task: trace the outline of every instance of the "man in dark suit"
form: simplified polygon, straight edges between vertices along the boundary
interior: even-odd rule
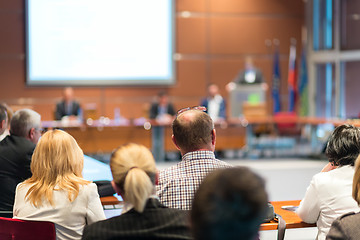
[[[156,121],[160,125],[152,127],[152,152],[156,161],[163,161],[165,160],[164,137],[163,139],[165,129],[164,129],[163,125],[168,125],[172,122],[175,111],[174,107],[170,101],[169,103],[169,98],[168,94],[164,91],[160,91],[157,96],[157,101],[152,104],[150,108],[149,114],[149,118]]]
[[[57,120],[61,120],[64,116],[76,117],[79,115],[80,107],[79,103],[78,102],[74,100],[74,93],[72,88],[70,87],[68,87],[64,89],[63,96],[63,100],[56,105],[55,119]]]
[[[173,105],[169,102],[169,98],[168,94],[164,91],[162,91],[158,93],[157,97],[157,101],[152,104],[150,109],[149,116],[150,119],[156,119],[161,121],[160,118],[171,117],[175,115],[175,110]]]
[[[15,191],[17,184],[23,181],[31,176],[30,164],[32,155],[36,144],[41,136],[41,116],[35,111],[28,109],[23,109],[16,112],[11,119],[10,128],[10,135],[6,137],[0,143],[0,212],[0,216],[8,217],[12,217],[12,213],[14,201]]]

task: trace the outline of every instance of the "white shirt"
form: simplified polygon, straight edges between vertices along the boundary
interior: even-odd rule
[[[14,218],[25,220],[33,220],[54,222],[56,227],[56,237],[58,240],[81,239],[83,230],[86,225],[105,219],[105,215],[103,210],[97,190],[97,186],[93,183],[79,187],[80,189],[79,194],[73,202],[68,201],[67,192],[63,191],[54,191],[53,195],[54,207],[49,204],[44,203],[43,205],[37,208],[32,205],[29,201],[24,201],[25,197],[30,185],[23,185],[19,188],[20,184],[17,186],[13,211]]]
[[[209,99],[208,104],[208,115],[213,119],[211,120],[215,121],[219,118],[219,114],[220,108],[223,98],[222,99],[221,95],[215,95],[213,98]]]
[[[311,223],[316,223],[318,228],[318,234],[317,239],[321,240],[325,239],[332,223],[337,217],[349,212],[359,212],[360,209],[357,203],[352,197],[352,184],[354,172],[354,167],[348,165],[326,172],[322,172],[317,174],[313,177],[309,187],[308,187],[304,198],[301,202],[299,207],[297,213],[304,222]]]
[[[4,133],[0,135],[0,141],[2,141],[6,136],[10,135],[10,134],[8,129],[4,129],[6,130],[3,132]]]

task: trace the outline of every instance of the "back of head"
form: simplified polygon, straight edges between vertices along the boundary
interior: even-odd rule
[[[331,135],[328,142],[326,149],[326,155],[331,163],[332,163],[336,166],[340,166],[349,165],[354,166],[355,161],[358,156],[360,152],[360,131],[358,128],[351,125],[341,125],[336,128]]]
[[[22,137],[27,137],[31,128],[39,129],[41,124],[41,115],[36,112],[30,109],[22,109],[15,112],[11,120],[10,127],[10,131],[11,135]]]
[[[110,161],[111,172],[112,172],[114,182],[119,189],[124,201],[131,203],[137,212],[143,212],[147,199],[154,193],[156,172],[157,172],[154,159],[149,149],[141,145],[131,143],[119,147],[112,155]]]
[[[52,193],[55,188],[68,191],[69,200],[73,201],[77,196],[81,185],[90,183],[82,178],[83,162],[84,159],[82,150],[78,145],[75,139],[69,134],[61,130],[50,130],[43,135],[39,141],[35,149],[32,157],[31,166],[32,177],[24,183],[34,184],[30,189],[27,195],[30,201],[35,205],[41,205],[43,198],[48,200],[53,205]]]
[[[191,214],[192,229],[195,239],[219,240],[222,239],[254,239],[266,214],[268,200],[263,179],[245,167],[236,167],[232,168],[216,170],[208,175],[203,181],[195,194]]]
[[[188,110],[178,115],[173,122],[172,126],[174,138],[177,144],[180,148],[186,152],[194,151],[203,148],[205,148],[211,144],[214,125],[212,120],[210,116],[206,113],[202,111],[198,110]]]

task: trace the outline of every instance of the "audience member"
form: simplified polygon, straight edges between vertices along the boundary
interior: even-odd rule
[[[15,112],[10,124],[10,135],[0,142],[0,193],[0,211],[7,211],[10,213],[2,213],[1,216],[8,217],[12,217],[12,213],[14,201],[15,191],[17,184],[32,176],[30,168],[31,159],[35,146],[41,135],[41,116],[36,112],[29,109],[22,109]]]
[[[169,98],[168,94],[164,91],[160,91],[157,96],[157,101],[153,103],[152,104],[150,108],[149,114],[149,118],[151,119],[155,119],[160,122],[164,121],[168,122],[168,120],[172,121],[172,118],[175,114],[175,110],[173,105],[170,101],[169,103]]]
[[[201,106],[202,106],[206,107],[207,111],[206,111],[215,123],[216,122],[221,121],[225,119],[226,117],[226,106],[225,101],[221,95],[219,93],[219,89],[217,85],[215,84],[210,84],[208,87],[208,97],[203,99],[201,102]]]
[[[360,211],[355,212],[351,212],[346,214],[335,220],[332,224],[329,232],[326,238],[328,240],[355,240],[360,239]],[[355,172],[353,180],[352,191],[352,195],[359,206],[360,204],[360,156],[356,159],[355,168]]]
[[[0,129],[3,129],[1,130],[0,131],[0,141],[4,139],[6,136],[10,135],[10,124],[13,114],[13,112],[11,108],[5,103],[1,103],[0,106],[0,108],[5,109],[5,113],[7,117],[7,119],[2,119],[4,118],[4,114],[3,112],[1,117],[0,115],[0,119],[5,120],[6,123],[2,123]],[[1,113],[1,109],[0,111]],[[2,134],[1,132],[2,130]]]
[[[215,149],[216,135],[213,122],[209,115],[204,112],[206,109],[203,107],[196,107],[194,108],[188,108],[180,110],[172,125],[173,133],[172,139],[175,145],[180,151],[182,155],[182,161],[175,165],[159,172],[159,181],[157,187],[157,194],[163,204],[169,207],[187,210],[190,209],[194,194],[204,177],[213,170],[218,168],[231,167],[231,165],[219,160],[215,159],[214,152]]]
[[[0,141],[4,139],[7,135],[5,131],[7,130],[8,122],[7,111],[6,107],[1,104],[0,105]]]
[[[297,213],[305,223],[317,223],[318,231],[317,239],[324,240],[328,232],[333,221],[342,215],[351,211],[359,211],[360,209],[357,203],[352,197],[352,184],[354,173],[354,163],[360,152],[360,130],[354,126],[348,125],[341,125],[336,128],[331,135],[328,141],[326,152],[329,162],[323,169],[321,173],[316,174],[313,178],[307,190],[304,198],[301,202]]]
[[[77,117],[79,114],[80,108],[80,104],[75,100],[74,99],[74,92],[72,88],[68,87],[64,89],[63,94],[63,98],[56,106],[55,118],[56,120],[60,120],[64,117],[72,117],[70,118]]]
[[[33,154],[31,165],[32,177],[21,183],[17,186],[16,191],[13,213],[15,218],[25,220],[47,221],[54,222],[56,227],[56,235],[57,239],[81,239],[84,226],[106,218],[101,204],[96,185],[82,178],[84,156],[82,151],[73,137],[67,133],[61,130],[50,130],[43,135],[36,147]]]
[[[110,162],[111,171],[113,176],[113,186],[117,193],[122,196],[124,202],[124,206],[122,215],[98,222],[86,227],[83,236],[83,240],[101,239],[105,240],[116,239],[191,239],[190,234],[188,218],[188,212],[182,210],[167,208],[161,204],[155,194],[156,169],[154,159],[150,151],[145,146],[134,144],[128,144],[122,146],[112,154]]]
[[[220,240],[225,239],[230,240],[232,239],[253,240],[257,237],[260,225],[265,218],[268,207],[267,203],[268,199],[263,179],[245,167],[235,167],[233,168],[215,170],[206,177],[196,192],[191,213],[191,224],[193,235],[196,240]]]

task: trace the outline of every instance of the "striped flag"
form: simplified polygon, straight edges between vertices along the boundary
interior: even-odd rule
[[[280,81],[281,83],[280,76],[280,70],[279,53],[278,46],[276,46],[275,53],[274,52],[273,69],[272,87],[273,105],[273,109],[274,113],[280,112],[281,110],[280,91]]]
[[[296,43],[292,43],[290,47],[289,62],[288,80],[289,100],[289,107],[288,111],[290,112],[294,112],[295,110],[297,95],[297,87],[296,68]]]

